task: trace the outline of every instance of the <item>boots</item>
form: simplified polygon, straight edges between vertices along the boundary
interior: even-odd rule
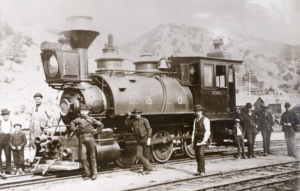
[[[0,172],[0,176],[2,179],[6,179],[7,178],[5,174],[5,173]]]
[[[238,148],[238,152],[237,157],[238,160],[241,159],[240,148]]]
[[[26,173],[21,169],[23,168],[19,169],[19,174],[23,175],[24,174]]]

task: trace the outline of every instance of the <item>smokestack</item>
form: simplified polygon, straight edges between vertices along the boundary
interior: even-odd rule
[[[67,17],[65,23],[63,30],[58,34],[62,35],[66,35],[65,36],[69,41],[71,48],[76,50],[79,54],[80,55],[79,78],[82,79],[86,79],[88,76],[88,49],[96,37],[100,34],[94,27],[92,22],[92,18],[87,16],[70,16],[72,17]]]

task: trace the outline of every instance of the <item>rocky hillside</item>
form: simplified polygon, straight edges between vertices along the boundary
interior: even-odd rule
[[[299,93],[300,69],[300,46],[293,46],[281,43],[235,33],[221,35],[220,37],[207,29],[203,28],[192,27],[184,25],[177,25],[173,23],[163,25],[160,25],[147,33],[142,35],[132,43],[122,46],[122,50],[132,55],[139,56],[145,49],[153,53],[151,54],[158,56],[167,55],[195,55],[206,56],[207,52],[213,49],[213,40],[219,38],[223,39],[226,50],[231,53],[233,59],[240,59],[244,60],[243,65],[237,68],[237,75],[241,77],[243,76],[249,71],[253,72],[261,88],[266,89],[272,88],[279,92],[295,92]]]
[[[286,92],[299,93],[300,59],[300,46],[292,46],[240,34],[225,34],[220,37],[208,29],[170,23],[168,24],[160,25],[128,44],[121,46],[115,43],[121,56],[125,58],[124,64],[124,68],[133,69],[132,61],[134,61],[146,50],[152,52],[154,56],[187,55],[198,55],[205,56],[207,52],[214,48],[212,44],[214,39],[220,38],[224,39],[225,47],[231,54],[233,59],[244,59],[243,65],[237,68],[238,76],[244,76],[247,71],[252,71],[256,78],[262,88],[267,89],[272,88],[279,92]],[[26,24],[11,25],[3,21],[0,25],[0,108],[8,107],[17,115],[22,115],[26,119],[26,112],[31,108],[34,103],[33,97],[34,93],[39,92],[45,95],[44,102],[53,106],[57,105],[59,100],[58,92],[49,88],[45,81],[40,55],[39,45],[44,41],[56,42],[58,38],[58,29],[36,29],[36,33],[28,32],[33,26]],[[89,71],[92,72],[96,69],[95,59],[101,57],[103,46],[107,38],[100,38],[98,37],[89,49]],[[116,42],[123,37],[114,37]],[[51,110],[58,111],[55,107]]]

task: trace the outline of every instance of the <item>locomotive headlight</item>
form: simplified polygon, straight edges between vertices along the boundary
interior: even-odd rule
[[[57,75],[58,71],[58,63],[56,58],[53,54],[49,59],[45,64],[46,64],[46,72],[49,76],[53,77]]]

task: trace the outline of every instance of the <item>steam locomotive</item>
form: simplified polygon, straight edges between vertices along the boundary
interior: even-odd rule
[[[195,153],[191,144],[191,137],[194,115],[193,106],[200,103],[205,109],[205,115],[211,120],[211,131],[210,144],[224,144],[224,140],[233,139],[227,130],[233,127],[233,119],[236,105],[235,88],[235,65],[240,65],[243,61],[231,59],[231,55],[222,48],[223,43],[222,39],[214,40],[214,50],[208,53],[207,57],[199,56],[175,56],[156,58],[147,53],[143,54],[138,61],[134,62],[135,70],[123,70],[122,65],[123,59],[119,56],[116,48],[113,44],[113,35],[108,35],[108,42],[103,49],[103,57],[96,59],[97,67],[96,73],[88,73],[88,48],[99,34],[93,25],[91,17],[81,16],[66,17],[65,25],[58,43],[45,42],[41,44],[41,56],[47,84],[52,88],[63,91],[60,101],[60,109],[61,119],[67,127],[65,131],[60,131],[56,127],[53,133],[46,136],[37,137],[36,144],[43,152],[37,152],[38,162],[35,169],[50,170],[65,170],[76,169],[80,167],[78,151],[78,138],[70,134],[68,124],[78,116],[81,104],[85,104],[90,107],[90,115],[103,122],[105,127],[101,134],[95,136],[97,161],[98,165],[106,164],[114,161],[122,167],[129,167],[136,162],[135,147],[136,142],[133,136],[132,127],[125,126],[126,111],[131,111],[135,108],[140,108],[143,112],[143,116],[149,120],[152,129],[151,152],[152,158],[161,163],[168,161],[175,150],[182,150],[187,157],[195,158]]]

